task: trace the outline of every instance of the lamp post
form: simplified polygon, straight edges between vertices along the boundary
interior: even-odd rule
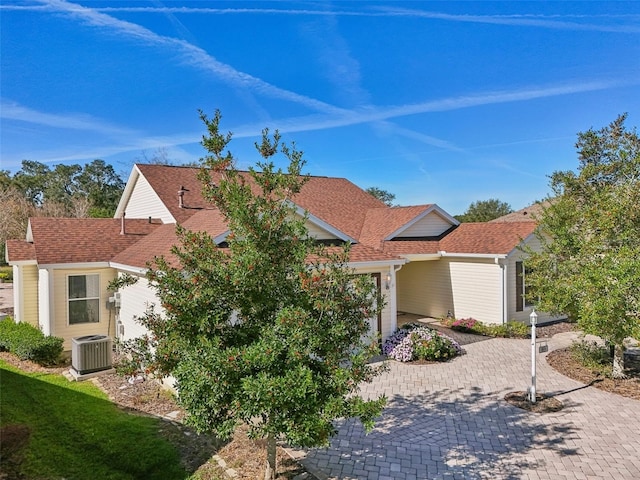
[[[530,396],[529,398],[531,403],[536,403],[536,326],[538,316],[533,308],[530,315],[531,333],[531,379],[532,383],[530,389]]]

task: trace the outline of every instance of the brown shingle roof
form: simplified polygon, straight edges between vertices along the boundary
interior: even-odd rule
[[[23,261],[36,260],[36,253],[34,244],[23,240],[9,239],[6,242],[6,258],[7,262],[19,262]]]
[[[384,203],[344,178],[311,176],[302,189],[292,200],[296,204],[316,217],[354,239],[358,238],[365,222],[365,217],[369,209],[385,207]],[[136,166],[156,192],[178,223],[183,223],[204,208],[213,208],[202,197],[202,184],[196,177],[200,169],[193,167],[180,167],[160,165],[145,165],[141,164]],[[183,196],[185,208],[179,208],[177,192],[182,185],[189,191]],[[221,174],[212,174],[213,182],[219,181]],[[252,185],[248,172],[240,172]]]
[[[175,223],[161,226],[152,233],[118,254],[112,260],[113,262],[134,267],[143,268],[156,257],[164,256],[171,263],[175,262],[176,258],[171,252],[172,246],[178,243]],[[200,210],[182,225],[192,231],[206,232],[215,237],[227,231],[227,225],[221,214],[216,210]]]
[[[462,223],[454,230],[443,238],[439,243],[439,250],[449,253],[480,254],[508,254],[524,239],[534,232],[537,223],[531,222],[500,222],[488,223]]]
[[[362,243],[369,245],[375,248],[380,248],[384,238],[407,224],[415,218],[433,206],[431,205],[417,205],[419,206],[395,207],[389,207],[370,209],[367,211],[364,224],[359,239]]]
[[[543,209],[549,207],[549,201],[543,201],[545,202],[536,203],[517,211],[497,218],[490,221],[491,223],[504,222],[536,222],[536,217],[542,214]]]
[[[91,218],[53,218],[37,217],[30,219],[30,226],[37,262],[42,265],[66,263],[80,263],[107,262],[111,260],[113,256],[139,241],[143,237],[160,226],[160,222],[151,223],[147,220],[129,219],[125,221],[125,234],[121,236],[121,219]]]

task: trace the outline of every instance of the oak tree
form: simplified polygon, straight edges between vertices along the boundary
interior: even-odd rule
[[[625,125],[626,115],[622,115],[608,126],[598,130],[591,129],[578,135],[577,148],[579,160],[578,171],[556,171],[551,177],[552,196],[539,218],[538,237],[542,245],[541,251],[531,251],[526,264],[531,271],[527,278],[541,310],[571,315],[586,333],[597,335],[614,347],[612,373],[614,377],[623,377],[623,342],[626,337],[640,336],[640,233],[640,140],[635,129],[627,129]]]
[[[326,247],[309,236],[305,223],[307,219],[296,212],[295,198],[305,184],[303,153],[280,142],[279,133],[270,136],[265,129],[261,143],[255,145],[263,160],[247,173],[236,170],[233,155],[226,149],[232,135],[219,133],[220,112],[212,118],[200,114],[209,132],[201,141],[208,153],[202,160],[201,174],[205,196],[213,203],[212,215],[222,214],[229,230],[224,242],[217,245],[209,233],[177,228],[179,242],[172,251],[176,261],[158,257],[147,274],[160,300],[163,311],[151,310],[139,320],[150,332],[132,346],[145,369],[174,378],[180,405],[187,411],[187,422],[201,432],[212,432],[227,439],[239,423],[248,424],[250,436],[266,439],[268,460],[264,478],[275,478],[276,440],[304,447],[326,445],[336,432],[335,419],[357,416],[368,430],[384,406],[384,397],[366,401],[358,395],[359,384],[370,380],[383,368],[367,362],[377,350],[377,339],[368,339],[369,319],[377,315],[384,303],[369,276],[355,274],[347,265],[350,247]],[[289,163],[286,172],[274,167],[273,158],[281,153]]]

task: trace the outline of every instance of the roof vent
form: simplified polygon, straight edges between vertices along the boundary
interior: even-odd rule
[[[187,189],[183,186],[181,186],[179,191],[178,192],[179,208],[184,208],[184,194],[190,190]]]

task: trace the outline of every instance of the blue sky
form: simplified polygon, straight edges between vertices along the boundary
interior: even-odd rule
[[[462,213],[472,201],[498,197],[517,210],[548,193],[548,175],[556,170],[576,169],[577,158],[574,146],[577,132],[605,126],[623,112],[629,112],[628,126],[640,125],[640,2],[344,2],[105,1],[3,0],[0,6],[1,35],[1,135],[0,168],[15,172],[24,158],[49,164],[86,163],[99,157],[115,166],[125,180],[134,161],[155,156],[161,148],[174,163],[194,161],[204,154],[199,142],[205,130],[196,111],[223,112],[222,128],[235,134],[231,146],[242,169],[257,161],[253,145],[263,128],[280,129],[286,142],[294,141],[305,154],[308,174],[346,177],[363,188],[374,186],[393,192],[401,205],[435,203],[453,214]]]

